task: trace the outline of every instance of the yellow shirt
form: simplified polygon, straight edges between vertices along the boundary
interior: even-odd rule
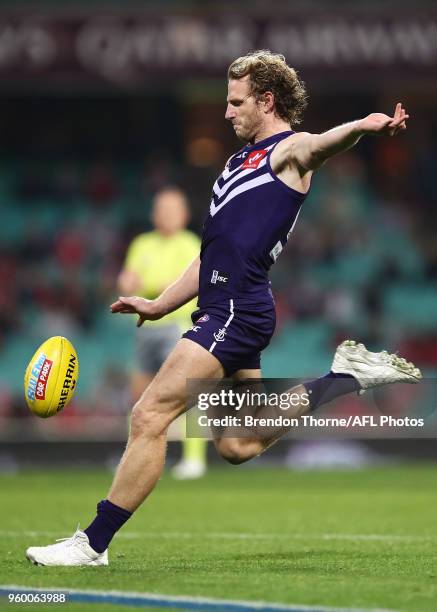
[[[128,270],[134,272],[140,277],[142,285],[138,292],[139,295],[148,299],[154,299],[169,285],[181,275],[200,252],[200,240],[197,235],[187,230],[183,230],[171,236],[164,236],[156,231],[147,232],[139,235],[133,240],[128,249],[124,267]],[[196,308],[196,301],[193,300],[156,322],[148,322],[148,324],[176,323],[184,328],[191,327],[191,314]]]

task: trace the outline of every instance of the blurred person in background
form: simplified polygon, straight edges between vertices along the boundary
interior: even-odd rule
[[[153,200],[151,216],[153,230],[136,236],[129,246],[124,264],[117,281],[119,291],[123,294],[135,294],[151,301],[161,294],[170,284],[176,280],[198,255],[200,250],[200,241],[197,235],[186,229],[189,219],[189,209],[187,199],[183,191],[175,187],[170,186],[158,191]],[[195,308],[195,303],[191,301],[159,321],[151,321],[138,331],[136,341],[135,364],[131,373],[131,399],[135,405],[183,333],[191,324],[190,314]],[[172,469],[172,475],[178,479],[193,479],[203,476],[206,470],[207,439],[190,437],[183,440],[183,459]]]

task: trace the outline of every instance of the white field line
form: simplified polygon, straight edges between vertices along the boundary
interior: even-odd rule
[[[369,608],[353,608],[317,606],[310,606],[302,604],[288,604],[260,601],[232,600],[201,597],[179,596],[142,592],[86,590],[57,587],[40,588],[36,587],[19,585],[0,585],[0,596],[10,593],[46,593],[50,592],[63,593],[70,595],[69,601],[86,601],[90,603],[97,603],[101,602],[132,605],[134,601],[137,608],[138,604],[157,606],[162,605],[168,606],[172,604],[178,608],[192,610],[219,610],[223,612],[227,610],[234,612],[249,612],[255,610],[273,612],[374,612],[397,612],[393,610]]]
[[[432,542],[437,541],[437,535],[407,535],[385,534],[344,534],[340,533],[310,534],[278,533],[204,532],[119,532],[116,537],[122,539],[190,539],[243,540],[279,540],[283,541],[290,540],[302,540],[327,541],[334,540],[357,541],[409,542]],[[65,533],[58,531],[18,531],[0,530],[0,537],[19,537],[23,536],[30,537],[65,537]]]

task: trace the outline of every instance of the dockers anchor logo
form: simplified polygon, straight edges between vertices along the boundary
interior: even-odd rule
[[[226,328],[222,328],[213,334],[216,341],[218,342],[222,342],[225,340],[225,336],[227,331]]]

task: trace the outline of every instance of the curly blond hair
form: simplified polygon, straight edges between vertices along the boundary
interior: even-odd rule
[[[258,100],[267,90],[274,95],[276,115],[285,120],[292,126],[300,123],[307,104],[307,95],[304,83],[299,78],[296,71],[287,65],[285,58],[282,54],[275,54],[268,50],[256,50],[234,60],[228,70],[228,79],[241,79],[249,74],[251,87],[251,92]]]

